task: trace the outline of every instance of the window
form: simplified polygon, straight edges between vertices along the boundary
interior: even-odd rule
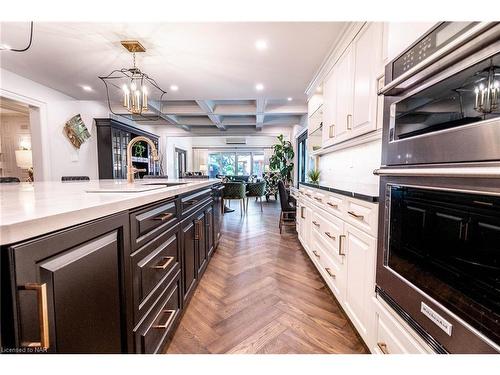
[[[264,152],[248,152],[216,152],[208,154],[208,171],[209,177],[213,178],[220,174],[223,175],[238,175],[242,176],[255,175],[261,177],[264,169]]]
[[[307,164],[306,165],[307,157],[307,137],[308,135],[306,130],[304,133],[300,135],[297,139],[298,161],[298,178],[297,187],[300,182],[306,182]]]

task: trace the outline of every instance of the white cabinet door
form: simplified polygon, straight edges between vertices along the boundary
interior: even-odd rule
[[[337,81],[337,89],[336,94],[337,100],[335,118],[334,143],[338,143],[347,140],[350,136],[348,124],[351,120],[353,104],[353,84],[354,80],[353,75],[354,69],[354,55],[353,48],[349,47],[339,61],[336,67]]]
[[[375,271],[376,243],[375,238],[346,223],[345,226],[345,234],[343,247],[346,258],[347,275],[346,280],[345,309],[361,336],[366,340],[369,334],[373,311],[372,304],[372,298],[375,293],[375,279],[374,275]]]
[[[322,148],[327,147],[333,144],[335,133],[336,110],[337,104],[337,76],[335,67],[329,76],[328,76],[323,85],[323,117],[322,140]]]
[[[377,75],[380,70],[382,62],[382,23],[372,23],[360,33],[354,45],[354,78],[353,111],[348,115],[348,127],[351,133],[349,138],[355,137],[366,133],[376,129],[377,125],[376,119],[377,97]]]

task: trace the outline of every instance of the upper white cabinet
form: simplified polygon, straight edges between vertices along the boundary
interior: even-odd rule
[[[377,76],[381,70],[382,60],[382,32],[383,28],[381,23],[372,23],[366,28],[362,30],[354,46],[355,53],[354,64],[354,81],[352,123],[348,125],[351,131],[350,137],[355,137],[376,129],[377,125],[376,119],[377,113]]]
[[[352,42],[340,57],[323,83],[323,147],[327,147],[367,133],[377,129],[377,94],[378,80],[383,68],[382,56],[383,44],[383,23],[368,23],[360,31]]]

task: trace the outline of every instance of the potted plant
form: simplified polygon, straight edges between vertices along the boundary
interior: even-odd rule
[[[273,154],[269,160],[270,165],[270,169],[280,172],[285,184],[288,185],[292,182],[292,175],[294,164],[293,162],[294,154],[293,148],[291,142],[284,140],[284,136],[282,134],[277,137],[279,142],[273,146]]]
[[[320,174],[321,172],[317,169],[313,169],[308,172],[308,177],[310,182],[314,184],[319,184]]]

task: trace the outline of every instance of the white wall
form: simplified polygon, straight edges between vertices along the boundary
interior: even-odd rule
[[[93,101],[79,101],[60,92],[15,74],[4,69],[0,69],[0,95],[29,104],[33,107],[30,118],[32,133],[32,145],[34,157],[34,172],[36,180],[59,180],[64,175],[87,175],[93,179],[98,177],[97,148],[93,118],[100,117],[108,117],[108,109],[103,102]],[[75,149],[63,133],[63,128],[68,119],[77,114],[81,114],[83,120],[91,134],[91,138],[81,146],[79,150]]]

